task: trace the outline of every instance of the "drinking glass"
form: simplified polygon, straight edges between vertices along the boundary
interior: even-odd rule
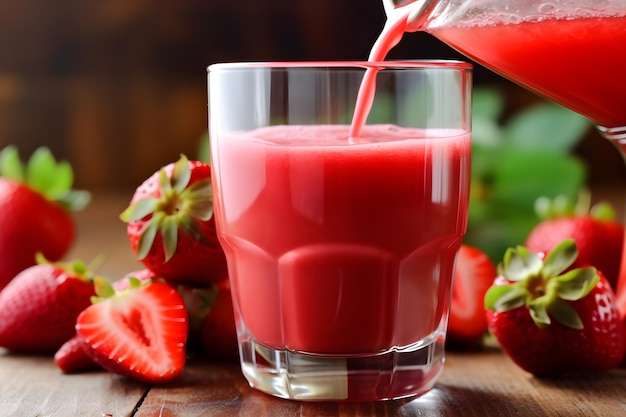
[[[456,255],[466,230],[470,176],[471,65],[456,61],[411,61],[382,63],[354,62],[231,63],[215,64],[208,68],[210,137],[215,213],[218,235],[227,256],[243,373],[252,387],[282,398],[316,401],[373,401],[421,395],[431,389],[442,369],[451,284]],[[354,115],[359,90],[369,90],[374,96],[367,123],[355,130],[351,125]],[[360,88],[367,70],[372,84]]]

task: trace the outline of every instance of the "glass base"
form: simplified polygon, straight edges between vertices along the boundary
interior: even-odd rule
[[[251,337],[240,338],[240,349],[242,370],[251,387],[272,395],[286,399],[312,401],[356,401],[360,402],[386,400],[410,397],[424,394],[432,388],[443,368],[444,360],[444,337],[440,333],[431,339],[406,347],[372,355],[323,356],[269,348],[258,343]]]

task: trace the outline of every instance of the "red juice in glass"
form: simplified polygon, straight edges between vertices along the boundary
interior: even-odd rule
[[[613,14],[609,11],[599,15],[584,10],[578,14],[574,11],[562,17],[534,19],[531,15],[520,21],[512,22],[484,19],[478,23],[468,22],[448,26],[429,28],[429,32],[439,39],[492,70],[565,106],[588,117],[599,125],[610,128],[626,125],[626,11],[622,10]]]
[[[267,346],[319,354],[357,354],[363,352],[382,352],[393,346],[408,346],[429,336],[439,327],[445,310],[450,281],[439,277],[451,276],[457,250],[465,233],[470,162],[470,139],[468,134],[459,131],[403,129],[394,126],[378,125],[364,127],[359,144],[349,144],[349,126],[276,126],[259,129],[223,139],[220,146],[219,209],[222,215],[220,233],[231,267],[232,288],[238,300],[241,316],[252,336]]]
[[[218,64],[209,68],[209,84],[214,203],[218,235],[226,253],[238,331],[242,370],[251,386],[282,398],[317,401],[371,401],[419,395],[431,389],[442,369],[450,289],[456,255],[467,227],[470,174],[470,65],[457,62],[329,63]],[[377,91],[358,103],[357,96],[366,73],[367,86]],[[353,118],[356,107],[370,116]],[[363,121],[356,130],[353,119]]]

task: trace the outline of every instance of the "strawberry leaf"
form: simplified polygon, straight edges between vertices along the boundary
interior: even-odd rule
[[[91,199],[91,195],[88,191],[82,190],[70,190],[61,195],[59,195],[56,199],[59,203],[73,211],[80,211],[84,209],[90,203]]]
[[[8,146],[0,152],[0,176],[18,181],[23,182],[25,177],[24,168],[21,161],[16,147],[12,146]]]
[[[571,266],[578,256],[578,250],[573,239],[568,239],[561,242],[553,249],[548,253],[543,263],[543,276],[546,278],[556,276]]]
[[[142,286],[147,285],[151,282],[151,280],[147,280],[143,281],[139,280],[138,278],[134,276],[130,276],[129,278],[128,276],[128,287],[129,289],[133,289],[138,288]]]
[[[590,267],[586,268],[580,268],[570,271],[563,275],[557,277],[554,281],[556,284],[556,291],[559,297],[565,300],[575,301],[584,298],[595,286],[599,282],[599,277],[595,268]]]
[[[172,185],[166,171],[162,168],[159,172],[159,184],[162,195],[167,196],[171,195],[172,193]]]
[[[531,317],[535,323],[539,328],[545,328],[551,324],[551,320],[548,314],[546,303],[541,299],[536,299],[527,304]]]
[[[73,182],[73,172],[69,163],[63,161],[58,163],[48,148],[40,147],[32,154],[26,167],[26,180],[32,187],[45,193],[49,198],[53,199],[64,194],[70,189]]]
[[[551,316],[557,321],[566,326],[575,329],[580,330],[584,328],[583,324],[578,314],[573,307],[566,302],[557,298],[555,301],[548,305],[548,311]]]
[[[147,216],[155,211],[159,204],[159,200],[155,198],[151,197],[147,197],[139,200],[135,203],[126,208],[120,215],[120,219],[125,222],[137,221]]]
[[[178,237],[178,225],[173,217],[166,216],[161,223],[160,230],[162,236],[165,253],[165,260],[166,262],[172,258],[175,252],[177,247]]]
[[[31,156],[28,162],[25,166],[20,159],[16,147],[9,146],[0,151],[0,176],[21,182],[43,195],[48,200],[57,202],[68,210],[77,211],[84,209],[90,201],[91,195],[88,191],[75,190],[71,189],[74,178],[72,167],[68,162],[64,161],[57,162],[49,149],[45,147],[38,148]]]
[[[524,306],[528,293],[524,288],[512,285],[497,285],[491,287],[487,292],[485,296],[485,308],[498,312],[502,312],[512,310]]]
[[[140,236],[138,246],[138,250],[137,255],[140,260],[147,256],[151,249],[159,229],[161,218],[165,217],[164,213],[159,212],[154,214],[150,221],[146,225]]]
[[[116,293],[112,286],[110,282],[103,278],[95,277],[93,281],[96,296],[92,297],[92,304],[100,301],[103,299],[111,297]]]
[[[189,183],[191,176],[191,171],[189,167],[189,162],[186,156],[181,154],[181,156],[175,164],[171,180],[171,185],[172,189],[178,193],[183,192]]]
[[[213,202],[212,187],[210,179],[206,179],[197,182],[190,186],[185,192],[185,196],[188,200],[190,204],[190,215],[203,221],[207,221],[213,216]]]
[[[500,273],[506,277],[509,281],[519,281],[525,279],[530,275],[534,275],[538,274],[542,267],[543,263],[539,256],[521,245],[516,248],[509,248],[505,253],[504,259],[503,263],[499,265]]]

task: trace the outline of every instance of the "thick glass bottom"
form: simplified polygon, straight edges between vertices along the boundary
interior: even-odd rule
[[[346,356],[323,356],[269,348],[258,343],[249,334],[240,339],[240,348],[242,371],[251,386],[259,390],[278,397],[295,400],[316,401],[349,401],[360,402],[386,400],[404,398],[424,394],[432,388],[443,368],[444,360],[444,340],[443,333],[437,332],[432,338],[401,349],[395,349],[382,353],[363,354]]]

